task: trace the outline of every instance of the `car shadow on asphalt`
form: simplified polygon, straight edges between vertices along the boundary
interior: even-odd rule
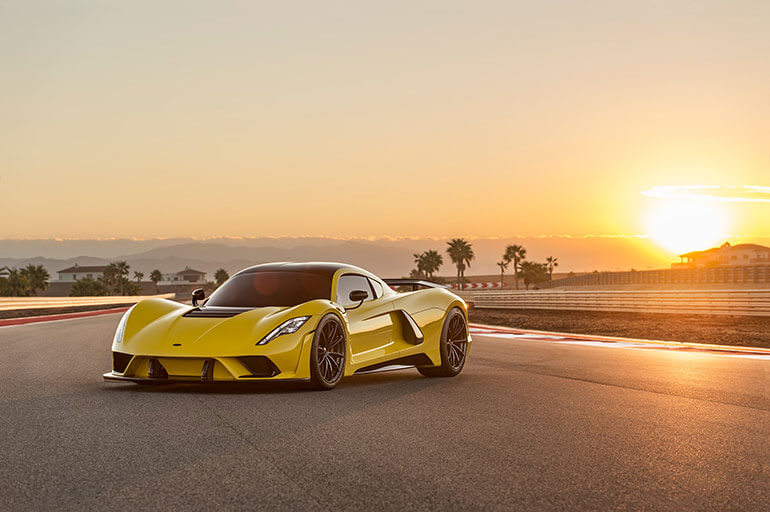
[[[115,383],[105,383],[104,389],[111,392],[153,393],[210,394],[269,394],[292,393],[312,393],[321,391],[311,389],[307,382],[289,381],[285,382],[275,381],[257,382],[183,383],[155,384]],[[435,385],[462,378],[461,376],[453,378],[427,378],[412,370],[402,370],[345,377],[332,392],[343,390],[353,391],[362,388],[407,388],[411,392],[431,387]]]

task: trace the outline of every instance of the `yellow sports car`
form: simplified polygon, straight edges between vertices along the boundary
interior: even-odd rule
[[[467,311],[464,301],[440,285],[418,280],[385,280],[357,267],[336,263],[272,263],[254,266],[238,272],[205,299],[203,290],[194,290],[191,306],[163,299],[146,299],[133,306],[120,320],[112,343],[113,370],[104,375],[105,380],[145,383],[192,382],[249,382],[271,380],[299,380],[308,382],[314,389],[332,389],[345,376],[369,372],[414,367],[423,375],[431,377],[451,377],[459,374],[465,363],[471,340],[468,330]]]

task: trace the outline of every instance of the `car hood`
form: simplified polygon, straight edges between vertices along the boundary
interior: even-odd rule
[[[153,354],[176,355],[188,357],[209,357],[215,355],[237,355],[253,352],[255,344],[278,325],[291,318],[303,315],[295,311],[302,306],[286,307],[265,307],[245,310],[232,308],[193,308],[181,305],[158,315],[140,303],[131,314],[126,325],[126,332],[123,344],[127,351],[136,354]],[[211,313],[203,316],[199,313]]]

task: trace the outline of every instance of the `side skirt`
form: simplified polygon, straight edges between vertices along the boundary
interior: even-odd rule
[[[398,370],[421,366],[434,366],[432,362],[428,356],[424,354],[417,354],[378,363],[360,368],[354,372],[354,375]]]

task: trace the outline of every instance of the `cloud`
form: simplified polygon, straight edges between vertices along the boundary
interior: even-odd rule
[[[699,185],[675,185],[671,186],[655,186],[640,193],[648,197],[667,199],[689,199],[728,202],[770,202],[770,187],[749,185],[737,186]]]

